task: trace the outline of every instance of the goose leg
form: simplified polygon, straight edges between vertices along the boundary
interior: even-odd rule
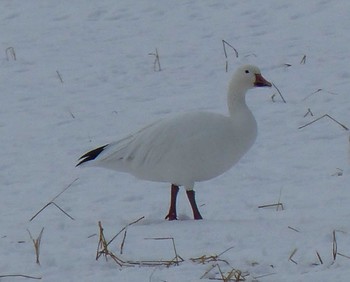
[[[189,202],[190,202],[194,217],[195,220],[203,219],[198,209],[195,198],[195,191],[191,190],[188,190],[186,191]]]
[[[179,189],[180,188],[176,185],[172,184],[171,187],[171,199],[169,211],[165,219],[172,220],[177,220],[176,203],[177,196]]]

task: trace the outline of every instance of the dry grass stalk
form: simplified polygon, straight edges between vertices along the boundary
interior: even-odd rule
[[[348,259],[350,259],[350,256],[345,255],[338,252],[337,251],[337,255],[344,257]]]
[[[168,267],[173,266],[177,266],[181,263],[185,261],[178,253],[176,247],[175,241],[173,237],[166,237],[144,238],[147,240],[171,240],[175,256],[172,260],[146,260],[138,261],[128,260],[124,260],[117,256],[112,252],[108,248],[109,244],[120,234],[125,230],[124,235],[123,242],[125,242],[124,238],[125,238],[127,233],[126,228],[145,217],[141,217],[141,218],[129,224],[125,227],[111,240],[107,241],[104,234],[104,230],[100,221],[98,222],[99,230],[99,240],[97,248],[96,257],[96,261],[103,255],[108,261],[108,257],[112,259],[121,267],[132,267],[136,266],[143,267],[153,267],[164,266]],[[218,258],[222,255],[234,247],[230,247],[218,255],[212,256],[208,256],[204,255],[200,257],[189,259],[193,262],[209,263],[213,261],[217,262],[213,266],[202,275],[200,279],[202,279],[207,276],[210,271],[217,267],[219,270],[221,278],[215,278],[215,280],[220,280],[225,282],[238,281],[245,281],[245,279],[249,274],[233,268],[229,271],[225,273],[220,268],[219,262],[223,262],[227,265],[230,264],[226,261]],[[151,282],[151,280],[154,270],[149,278]]]
[[[343,254],[338,252],[338,245],[336,236],[336,232],[341,232],[346,233],[340,230],[333,230],[332,235],[332,252],[333,260],[335,261],[337,257],[337,255],[338,255],[345,258],[350,259],[350,256]]]
[[[225,273],[222,270],[219,264],[216,264],[217,267],[219,271],[221,278],[208,278],[211,280],[219,280],[225,282],[229,282],[234,281],[232,282],[246,281],[246,277],[249,275],[248,273],[244,274],[239,270],[233,268],[229,271]]]
[[[114,236],[112,238],[107,244],[107,247],[111,242],[112,244],[113,239],[114,241],[115,239],[116,238],[125,230],[130,226],[137,223],[138,222],[143,219],[144,219],[144,216],[143,216],[138,219],[128,224],[124,227]]]
[[[226,45],[233,49],[235,53],[236,58],[238,58],[238,51],[230,44],[226,41],[224,40],[222,40],[223,46],[225,56],[226,60],[228,57],[226,49]]]
[[[106,256],[108,254],[107,249],[108,251],[108,247],[107,242],[104,235],[104,229],[103,229],[101,221],[98,222],[99,230],[99,238],[96,255],[96,260],[98,260],[101,255],[105,255]]]
[[[233,269],[227,273],[226,278],[225,276],[226,281],[244,281],[246,280],[245,277],[240,270],[234,269]]]
[[[301,101],[304,101],[310,97],[317,93],[324,92],[325,92],[332,95],[336,95],[338,94],[330,91],[324,90],[321,88],[318,89],[307,96]]]
[[[318,89],[310,94],[301,100],[303,101],[307,100],[307,99],[315,94],[320,92],[321,91],[322,91],[321,87],[320,89]]]
[[[277,91],[281,98],[284,103],[286,103],[286,101],[283,96],[281,92],[273,82],[272,84]],[[275,98],[276,94],[273,94],[271,97],[272,101],[275,102]]]
[[[13,60],[16,61],[16,56],[15,49],[13,47],[9,47],[5,50],[7,61],[11,60],[10,59],[11,56]]]
[[[270,204],[258,206],[258,208],[263,208],[276,207],[276,211],[280,210],[278,209],[284,210],[284,207],[282,203],[278,203],[274,204]]]
[[[304,55],[301,60],[300,63],[301,64],[305,64],[306,62],[306,55]]]
[[[120,248],[120,254],[123,254],[123,250],[126,238],[127,231],[127,227],[124,232],[123,238]]]
[[[144,218],[143,216],[137,220],[129,224],[125,227],[115,236],[111,239],[113,240],[107,241],[104,235],[104,231],[102,225],[100,221],[98,222],[99,230],[99,240],[97,248],[96,257],[97,261],[103,255],[108,261],[108,257],[112,259],[121,267],[145,266],[153,267],[158,266],[167,266],[167,267],[175,265],[179,265],[179,263],[185,261],[177,254],[174,238],[149,238],[147,239],[160,240],[172,240],[175,256],[172,260],[148,260],[136,261],[128,260],[126,261],[117,256],[111,251],[108,248],[109,244],[130,225],[134,224],[140,220]],[[124,234],[126,238],[126,233],[124,233]]]
[[[98,222],[99,230],[99,239],[96,256],[96,260],[97,260],[103,255],[107,262],[108,257],[111,257],[119,266],[123,266],[125,262],[121,260],[111,252],[108,249],[108,244],[105,238],[102,225],[100,221]]]
[[[230,250],[234,248],[234,246],[232,246],[228,248],[219,254],[218,257],[222,255]]]
[[[320,262],[320,264],[323,264],[323,261],[318,251],[316,251],[317,256]]]
[[[216,265],[219,270],[220,274],[222,279],[220,280],[224,280],[222,281],[226,282],[225,279],[224,275],[218,263],[217,265]]]
[[[279,209],[284,210],[284,207],[282,203],[281,204],[281,200],[282,188],[279,193],[279,195],[278,202],[274,204],[261,205],[257,207],[260,208],[265,208],[276,207],[276,211],[279,211]]]
[[[53,205],[56,207],[68,217],[73,220],[75,219],[71,216],[55,203],[54,201],[67,190],[80,178],[77,178],[74,180],[67,186],[58,194],[50,201],[36,213],[29,221],[31,221],[40,214],[43,210],[47,208],[48,206]]]
[[[305,117],[309,115],[310,113],[311,116],[315,116],[314,115],[309,107],[308,110],[304,116]]]
[[[333,235],[332,250],[333,258],[334,262],[336,260],[337,252],[337,243],[335,230],[333,230]]]
[[[61,75],[60,74],[58,70],[56,70],[57,75],[61,83],[63,84],[64,82]]]
[[[292,263],[297,264],[297,263],[294,259],[293,261],[293,257],[297,251],[297,248],[295,248],[290,255],[288,259],[288,260],[294,262]]]
[[[0,278],[18,277],[32,279],[34,279],[39,280],[43,278],[41,277],[36,277],[27,275],[19,274],[11,274],[7,275],[0,275]]]
[[[31,233],[27,228],[27,230],[32,241],[34,246],[36,257],[36,262],[39,266],[40,264],[40,252],[41,240],[44,229],[43,227],[41,231],[36,239],[34,239]]]
[[[228,251],[234,248],[233,246],[225,250],[218,255],[210,255],[212,256],[203,255],[199,257],[194,258],[190,258],[191,261],[194,262],[198,263],[203,264],[215,261],[216,262],[223,262],[229,265],[229,264],[226,260],[220,259],[218,258]]]
[[[206,255],[202,255],[202,256],[194,258],[190,258],[191,261],[195,263],[204,264],[212,262],[223,262],[227,264],[230,264],[225,260],[221,259],[220,260],[218,255],[209,255],[211,256]]]
[[[155,53],[150,53],[148,54],[155,57],[154,66],[154,71],[161,71],[162,69],[161,70],[160,59],[159,54],[157,48],[155,49]]]
[[[170,262],[174,262],[176,264],[174,265],[179,265],[179,262],[183,262],[185,260],[180,256],[178,254],[176,248],[175,241],[173,237],[167,237],[163,238],[144,238],[147,240],[172,240],[173,248],[175,255],[174,259]]]
[[[199,278],[201,279],[205,278],[208,274],[209,273],[216,267],[216,264],[215,264],[211,265],[211,267]]]
[[[301,232],[299,230],[290,226],[288,226],[288,228],[296,232]]]
[[[197,263],[204,264],[208,263],[215,262],[200,278],[201,279],[205,278],[214,268],[217,268],[220,274],[221,278],[208,278],[211,280],[219,280],[227,282],[230,281],[245,281],[245,277],[249,275],[248,273],[244,273],[244,275],[242,271],[233,268],[229,271],[225,273],[222,270],[219,263],[222,262],[229,266],[229,264],[226,260],[218,258],[222,255],[228,251],[234,248],[235,247],[231,247],[217,255],[210,255],[212,256],[205,255],[195,258],[190,258],[191,261]]]
[[[328,114],[324,114],[324,115],[318,118],[317,118],[310,122],[304,125],[299,127],[298,129],[301,129],[310,125],[326,117],[330,119],[342,127],[343,129],[348,130],[349,130],[349,128],[335,119],[329,115]]]
[[[238,58],[238,51],[230,44],[226,41],[224,40],[222,40],[223,47],[224,53],[226,60],[225,67],[225,71],[228,72],[228,57],[226,49],[226,45],[233,49],[235,53],[236,58]]]
[[[278,200],[278,204],[281,204],[276,206],[276,211],[279,211],[279,208],[281,208],[281,210],[284,210],[284,206],[283,205],[281,202],[282,189],[281,187]]]

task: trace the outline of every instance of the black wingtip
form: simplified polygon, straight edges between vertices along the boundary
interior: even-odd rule
[[[76,165],[76,167],[84,163],[95,159],[105,148],[109,144],[102,146],[97,148],[93,150],[88,152],[79,158],[80,162]]]

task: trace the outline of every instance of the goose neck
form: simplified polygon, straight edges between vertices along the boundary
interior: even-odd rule
[[[247,91],[248,90],[244,88],[234,87],[236,85],[232,83],[229,88],[227,99],[228,109],[231,116],[233,116],[242,112],[243,111],[249,111],[249,110],[246,103],[245,95]]]

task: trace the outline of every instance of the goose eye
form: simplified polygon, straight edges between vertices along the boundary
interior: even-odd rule
[[[250,70],[245,70],[245,74],[246,72],[248,75],[249,71]]]

